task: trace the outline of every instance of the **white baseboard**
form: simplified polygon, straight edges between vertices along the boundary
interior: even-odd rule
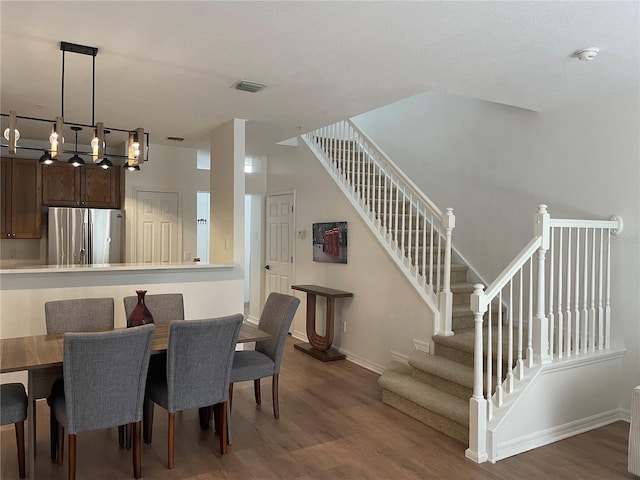
[[[245,321],[256,326],[256,328],[259,322],[259,318],[250,315],[245,318]]]
[[[369,361],[347,350],[335,346],[331,347],[344,354],[348,357],[346,359],[356,364],[381,375],[385,367],[382,366]],[[292,333],[292,337],[307,343],[308,339],[305,333],[298,331],[294,330]]]
[[[409,356],[400,353],[392,350],[390,350],[390,355],[392,360],[395,361],[405,364],[409,364],[408,363]]]
[[[613,410],[555,427],[537,432],[536,432],[498,444],[495,458],[489,459],[492,463],[527,451],[559,441],[619,421],[627,421],[625,418],[625,412],[622,408]]]

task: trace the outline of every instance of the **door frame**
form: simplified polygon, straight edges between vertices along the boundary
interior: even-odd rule
[[[132,188],[133,195],[131,209],[133,213],[132,217],[129,248],[129,263],[137,263],[137,253],[136,249],[137,241],[137,225],[138,217],[137,213],[138,195],[140,192],[165,193],[177,194],[177,238],[177,246],[178,250],[177,263],[182,262],[183,225],[182,218],[182,191],[178,189],[136,186]]]

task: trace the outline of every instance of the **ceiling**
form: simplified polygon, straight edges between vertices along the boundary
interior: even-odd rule
[[[95,119],[109,126],[127,129],[145,127],[153,143],[171,145],[166,136],[185,137],[182,146],[208,147],[208,132],[231,118],[247,119],[248,154],[265,153],[275,143],[320,126],[432,89],[539,111],[555,109],[637,86],[640,82],[639,2],[556,1],[406,2],[234,1],[230,2],[146,1],[36,2],[0,1],[0,84],[2,112],[14,109],[20,115],[52,119],[61,113],[61,41],[97,47]],[[91,56],[67,54],[65,70],[65,121],[91,124]],[[269,84],[268,89],[254,95],[231,88],[240,78]],[[600,47],[597,59],[581,63],[571,54],[585,47]]]

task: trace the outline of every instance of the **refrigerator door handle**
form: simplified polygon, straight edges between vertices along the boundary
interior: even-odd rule
[[[91,218],[89,218],[88,227],[88,232],[87,239],[85,243],[87,249],[86,252],[87,258],[86,256],[85,264],[93,264],[93,251],[92,247],[93,237],[92,239],[93,222],[91,222]]]

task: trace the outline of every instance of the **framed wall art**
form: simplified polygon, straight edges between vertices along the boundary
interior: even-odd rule
[[[347,264],[347,222],[326,222],[324,223],[314,223],[312,226],[313,233],[312,237],[313,247],[313,261],[318,262]]]

